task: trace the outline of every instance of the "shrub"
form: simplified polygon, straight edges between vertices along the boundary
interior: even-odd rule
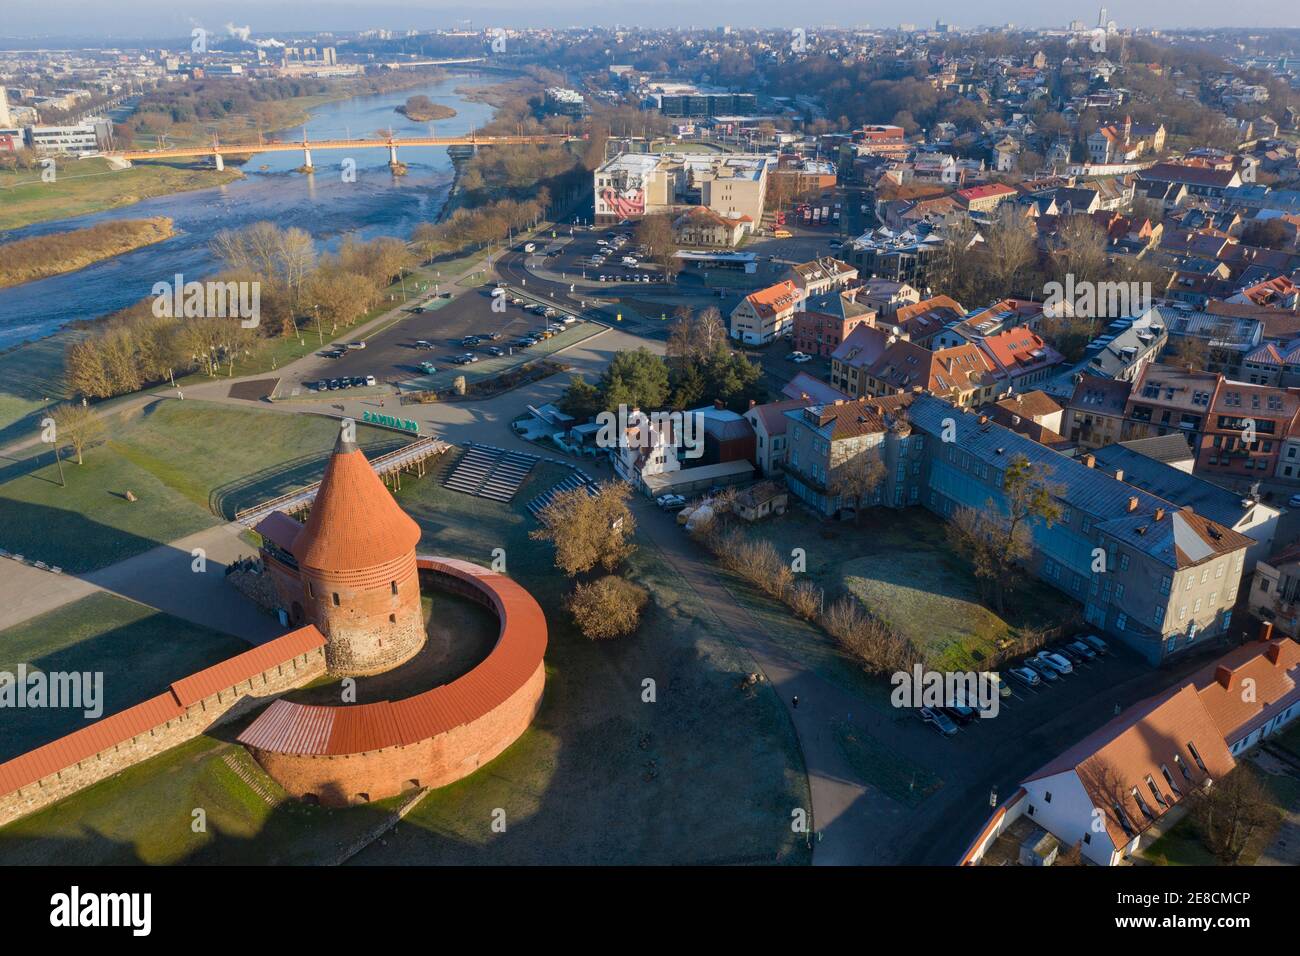
[[[583,635],[592,640],[605,640],[633,633],[639,626],[640,615],[649,598],[648,592],[643,588],[618,576],[608,575],[589,583],[579,583],[568,599],[567,607]]]

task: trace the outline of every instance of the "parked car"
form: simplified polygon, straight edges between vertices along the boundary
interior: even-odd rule
[[[1060,654],[1050,650],[1041,650],[1036,656],[1037,658],[1056,670],[1061,674],[1070,674],[1073,670],[1073,666],[1070,660],[1066,657]]]
[[[437,370],[435,366],[432,363],[424,361],[419,364],[420,369],[426,374],[434,374]]]
[[[1091,647],[1085,643],[1079,640],[1067,642],[1066,647],[1073,649],[1076,653],[1080,654],[1085,660],[1093,660],[1098,656],[1097,652]]]
[[[470,353],[466,353],[461,356],[462,364],[467,364],[479,362],[479,358],[477,355]]]
[[[376,386],[377,382],[376,377],[372,375],[367,375],[364,380],[367,387],[372,387]]]
[[[434,344],[428,340],[417,340],[414,344],[414,348],[419,349],[434,349]]]
[[[963,726],[977,719],[978,715],[974,709],[965,705],[952,705],[941,708],[942,712],[946,714],[958,724]]]
[[[485,332],[487,333],[482,333],[477,336],[481,341],[498,341],[501,337],[501,333],[497,332]]]
[[[478,335],[470,335],[461,339],[459,344],[463,347],[468,348],[472,348],[478,345],[481,341]]]
[[[1060,676],[1057,670],[1036,657],[1029,657],[1024,662],[1024,666],[1031,669],[1036,673],[1047,683],[1053,683],[1059,680]]]
[[[1109,652],[1109,648],[1105,641],[1095,635],[1085,635],[1079,639],[1094,649],[1099,654],[1104,655]]]
[[[658,506],[666,510],[679,510],[686,505],[687,499],[683,496],[675,494],[665,494],[655,499]]]
[[[495,298],[496,297],[507,295],[507,289],[502,286],[498,286],[491,289],[490,295]]]
[[[947,738],[958,733],[958,728],[949,717],[940,711],[926,707],[918,708],[918,714],[921,719]]]
[[[790,361],[797,363],[805,363],[812,360],[812,356],[797,350],[790,355]]]
[[[346,346],[350,350],[360,350],[366,348],[366,343],[363,341],[348,342]]]
[[[1005,698],[1011,696],[1011,689],[1009,683],[1002,679],[1001,673],[995,672],[989,672],[989,679],[996,688],[999,696]]]
[[[504,349],[495,345],[487,347],[485,351],[490,355],[495,356],[502,356],[506,354]]]
[[[1300,508],[1300,494],[1294,494],[1288,500],[1288,507],[1295,508]]]
[[[1073,664],[1082,664],[1086,659],[1074,649],[1065,644],[1061,644],[1048,649],[1053,653],[1057,654],[1065,658]]]
[[[1037,686],[1042,682],[1037,672],[1031,668],[1023,667],[1008,667],[1007,672],[1011,677],[1028,686]]]

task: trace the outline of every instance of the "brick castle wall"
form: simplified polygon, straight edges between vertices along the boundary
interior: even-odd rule
[[[252,749],[254,758],[290,794],[299,798],[312,798],[329,807],[382,799],[412,788],[440,787],[462,779],[499,755],[525,731],[540,707],[545,681],[545,667],[541,662],[533,674],[515,693],[482,717],[441,734],[413,744],[364,753],[335,756],[294,755]]]
[[[183,714],[31,784],[0,796],[0,826],[40,809],[206,732],[215,726],[236,718],[289,690],[296,688],[325,673],[326,663],[323,648],[299,656],[193,704]]]
[[[330,673],[338,675],[372,675],[393,669],[418,653],[426,641],[416,560],[413,552],[379,566],[356,571],[327,571],[302,568],[302,592],[307,620],[315,624],[327,638],[326,653]]]

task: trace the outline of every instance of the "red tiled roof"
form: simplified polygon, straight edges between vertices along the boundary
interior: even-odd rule
[[[306,524],[293,543],[292,552],[302,568],[333,571],[359,570],[385,564],[413,551],[421,537],[420,527],[399,506],[358,447],[340,437],[329,462]]]
[[[172,684],[168,691],[100,720],[0,765],[0,793],[9,793],[36,782],[184,715],[188,705],[227,687],[232,687],[268,669],[324,644],[324,637],[313,625],[292,632],[245,653]],[[212,685],[213,679],[225,681],[217,686]]]
[[[314,625],[307,625],[274,640],[249,650],[173,683],[171,687],[179,703],[187,707],[214,695],[219,691],[235,686],[279,664],[324,646],[325,638]]]
[[[1207,778],[1220,779],[1236,765],[1223,738],[1193,685],[1189,684],[1135,705],[1028,777],[1026,783],[1073,770],[1089,796],[1093,806],[1103,811],[1106,828],[1115,846],[1122,847],[1154,821],[1147,817],[1131,793],[1135,787],[1156,818],[1164,813],[1145,781],[1150,775],[1170,806],[1182,798],[1170,792],[1161,767],[1166,767],[1184,795]],[[1194,747],[1207,768],[1203,772],[1187,743]],[[1118,804],[1130,828],[1128,833],[1114,807]],[[1181,768],[1186,768],[1192,780],[1184,779]]]
[[[450,576],[489,597],[501,621],[497,643],[482,663],[458,679],[403,700],[335,707],[310,706],[279,700],[260,715],[238,738],[239,742],[258,750],[313,756],[334,756],[374,751],[409,744],[440,734],[488,714],[526,684],[541,665],[548,640],[545,616],[531,595],[511,579],[468,562],[448,558],[418,557],[419,568]]]
[[[1225,739],[1230,742],[1242,738],[1300,699],[1297,677],[1300,671],[1300,644],[1288,637],[1269,642],[1247,644],[1234,650],[1191,676],[1190,680],[1197,688],[1202,702]],[[1245,686],[1250,686],[1252,693],[1244,693]],[[1245,685],[1246,680],[1254,681],[1252,685]]]
[[[790,280],[783,280],[775,284],[750,294],[746,297],[757,314],[762,317],[771,316],[792,308],[799,300],[800,292],[797,286]]]

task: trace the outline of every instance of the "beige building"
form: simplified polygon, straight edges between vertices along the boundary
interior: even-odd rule
[[[771,157],[750,154],[644,153],[623,153],[602,163],[593,173],[595,223],[604,225],[692,206],[707,208],[727,220],[742,220],[747,217],[751,226],[762,221]]]
[[[783,280],[773,285],[750,294],[740,301],[730,316],[730,336],[749,345],[765,344],[780,337],[793,328],[794,315],[801,300],[799,288],[791,280]]]

